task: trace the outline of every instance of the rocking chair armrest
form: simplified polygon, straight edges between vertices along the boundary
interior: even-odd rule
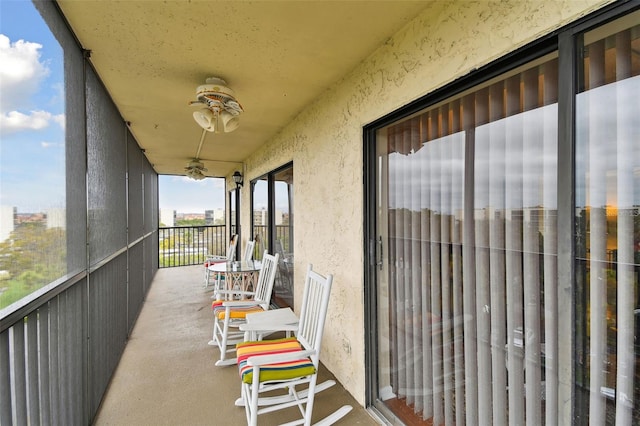
[[[316,354],[316,350],[303,350],[299,351],[283,353],[266,355],[262,355],[250,356],[247,360],[247,365],[252,366],[258,366],[278,363],[297,360],[304,358],[311,357]]]
[[[253,300],[236,300],[232,301],[224,301],[221,306],[228,307],[246,307],[257,306],[261,304],[259,301]]]
[[[231,290],[219,290],[215,292],[218,295],[247,296],[254,296],[255,292],[251,291]]]
[[[267,322],[265,322],[258,324],[248,324],[246,323],[239,326],[240,331],[270,332],[281,331],[291,331],[295,332],[298,331],[299,327],[298,323],[290,324],[284,324],[280,322],[275,322],[271,323]]]

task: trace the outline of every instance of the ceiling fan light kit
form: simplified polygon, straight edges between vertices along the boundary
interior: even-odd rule
[[[193,112],[193,116],[196,122],[205,130],[211,132],[215,131],[215,118],[213,112],[207,108],[204,108],[197,111]]]
[[[225,132],[231,132],[235,130],[239,127],[239,117],[231,114],[226,111],[222,111],[217,114],[206,107],[192,113],[196,122],[205,130],[210,132],[219,131],[220,128]]]
[[[222,111],[219,116],[220,121],[222,122],[222,126],[225,132],[231,132],[235,130],[239,127],[239,116],[231,114],[226,111]]]
[[[187,172],[187,176],[195,180],[201,180],[205,178],[206,176],[200,171],[196,169],[188,171]]]
[[[193,106],[205,106],[205,107],[193,113],[194,118],[200,127],[210,132],[231,132],[237,129],[239,125],[239,115],[243,112],[243,108],[236,99],[234,91],[227,86],[225,81],[219,78],[213,77],[206,79],[206,84],[198,86],[196,90],[196,100],[189,103]]]
[[[194,159],[190,161],[185,169],[186,175],[191,178],[197,180],[205,179],[207,170],[199,159],[200,152],[206,132],[213,132],[218,133],[223,132],[227,133],[236,130],[239,126],[239,116],[243,111],[243,109],[236,99],[234,91],[227,86],[225,81],[219,78],[214,77],[206,78],[206,84],[198,86],[196,90],[196,100],[189,103],[193,106],[201,106],[199,110],[193,112],[193,117],[196,122],[203,130],[198,150]]]

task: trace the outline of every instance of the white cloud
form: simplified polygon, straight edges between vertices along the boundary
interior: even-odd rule
[[[56,123],[64,130],[66,125],[66,118],[64,114],[57,114],[59,115],[54,115],[52,116],[52,120]]]
[[[45,149],[52,148],[57,148],[61,147],[64,148],[64,143],[60,143],[44,141],[41,141],[40,144],[41,147]]]
[[[62,83],[55,83],[51,85],[51,94],[52,96],[50,102],[54,104],[59,103],[64,103],[65,95],[65,91],[64,84]]]
[[[14,133],[25,130],[41,130],[47,128],[50,124],[52,122],[58,123],[63,129],[64,127],[65,119],[64,114],[54,115],[46,111],[38,110],[40,111],[31,111],[29,115],[16,111],[12,111],[0,114],[0,131],[4,134]]]
[[[2,95],[0,99],[0,131],[3,135],[26,130],[41,130],[49,127],[52,122],[57,124],[64,129],[65,125],[65,119],[64,114],[55,115],[49,112],[41,110],[33,110],[26,112],[32,104],[31,97],[40,90],[40,86],[44,79],[49,75],[50,71],[45,62],[41,61],[40,51],[43,46],[38,43],[21,40],[13,42],[4,34],[0,34],[0,91]],[[54,87],[54,92],[60,89]]]
[[[22,40],[12,42],[5,34],[0,34],[0,89],[2,96],[0,107],[0,111],[4,113],[10,111],[19,109],[28,102],[29,97],[37,91],[41,82],[49,73],[49,69],[46,64],[40,61],[40,54],[41,44]]]

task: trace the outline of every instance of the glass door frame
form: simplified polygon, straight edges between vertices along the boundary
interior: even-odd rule
[[[255,206],[255,187],[258,182],[263,181],[267,182],[267,200],[266,204],[267,216],[266,231],[263,236],[263,247],[256,242],[259,251],[265,249],[270,253],[279,253],[280,257],[272,301],[280,307],[293,307],[293,291],[294,287],[293,280],[293,263],[294,215],[293,204],[291,194],[288,198],[288,228],[287,236],[288,240],[277,246],[278,228],[276,214],[276,199],[278,195],[276,188],[276,183],[285,181],[277,179],[282,172],[289,170],[293,173],[293,162],[289,162],[250,181],[251,201],[251,238],[255,240],[257,236],[255,230],[255,214],[257,210]],[[261,252],[257,253],[258,259],[262,256]],[[280,289],[285,289],[283,293],[279,293]]]
[[[238,235],[238,240],[241,241],[240,207],[240,188],[239,186],[228,191],[229,210],[228,219],[228,225],[229,234],[228,236],[229,242],[235,233]],[[236,247],[236,258],[238,258],[240,247],[240,243]]]

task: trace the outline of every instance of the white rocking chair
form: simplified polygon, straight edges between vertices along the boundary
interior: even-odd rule
[[[220,291],[223,287],[223,282],[226,278],[226,274],[222,272],[218,272],[215,281],[214,294],[210,297],[213,299],[219,299]],[[250,239],[247,243],[242,259],[243,262],[247,262],[252,260],[254,253],[255,241]]]
[[[262,340],[242,342],[237,345],[238,366],[242,384],[242,396],[235,405],[245,405],[248,426],[256,426],[258,415],[297,405],[303,417],[286,425],[310,425],[315,395],[319,391],[336,383],[328,380],[328,386],[316,385],[319,365],[319,356],[333,275],[323,276],[312,270],[312,265],[308,266],[300,317],[296,332],[296,336],[274,340]],[[328,425],[334,423],[346,415],[353,408],[346,404],[318,423]],[[283,396],[258,397],[262,393],[282,389]],[[309,385],[305,390],[296,389],[299,385]]]
[[[211,272],[208,267],[214,264],[230,261],[234,261],[235,257],[238,236],[239,235],[235,234],[230,241],[227,252],[226,256],[208,256],[204,264],[205,269],[204,282],[204,286],[205,288],[209,285]]]
[[[226,359],[226,353],[235,351],[235,345],[243,340],[244,332],[236,329],[246,322],[246,315],[251,313],[267,311],[270,305],[270,301],[278,265],[278,255],[271,255],[265,250],[263,256],[262,264],[255,287],[255,291],[242,291],[238,289],[217,290],[217,294],[222,300],[213,301],[212,307],[214,314],[213,336],[209,344],[218,346],[220,353],[220,359],[216,362],[217,366],[236,364],[236,358]],[[243,300],[232,300],[240,297]]]

